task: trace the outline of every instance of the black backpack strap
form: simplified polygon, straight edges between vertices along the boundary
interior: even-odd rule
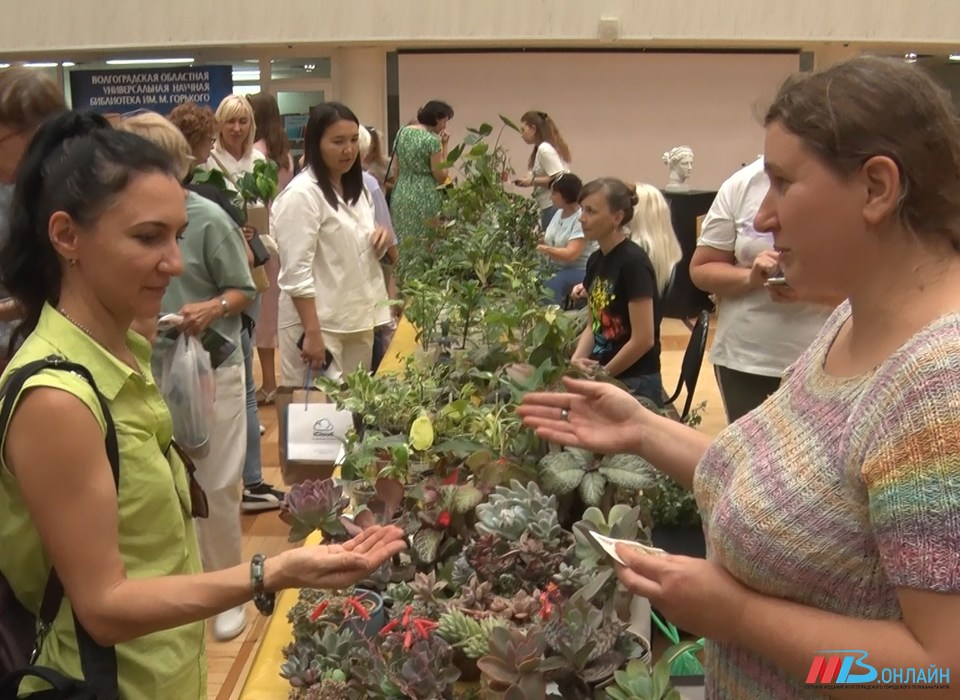
[[[38,678],[48,684],[54,692],[53,698],[68,697],[72,700],[99,700],[92,688],[83,686],[81,682],[67,677],[57,671],[45,667],[31,666],[10,673],[3,678],[3,690],[17,691],[22,680],[29,677]],[[45,690],[36,692],[36,697],[43,697],[51,691]]]
[[[79,375],[89,383],[98,399],[105,424],[105,446],[115,486],[119,492],[120,468],[119,446],[114,422],[106,400],[99,390],[93,376],[85,366],[54,356],[31,362],[15,370],[2,389],[2,404],[0,408],[0,436],[5,435],[15,402],[27,380],[44,369],[55,369]],[[100,700],[112,700],[119,698],[116,655],[113,647],[104,647],[96,643],[84,628],[74,612],[74,622],[84,679]],[[34,664],[44,637],[52,626],[64,597],[63,586],[55,570],[51,570],[44,592],[38,617],[37,640],[30,663]]]

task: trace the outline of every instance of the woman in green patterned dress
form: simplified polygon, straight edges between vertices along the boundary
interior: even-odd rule
[[[442,201],[438,187],[447,181],[448,173],[441,165],[447,159],[447,145],[449,137],[445,129],[447,123],[454,115],[452,107],[442,101],[430,101],[417,112],[417,123],[405,126],[397,133],[395,149],[398,173],[391,199],[391,212],[395,230],[402,245],[407,238],[413,244],[427,236],[439,215]]]

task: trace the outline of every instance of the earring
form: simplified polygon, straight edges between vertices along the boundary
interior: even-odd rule
[[[68,263],[71,268],[76,267],[77,263],[77,260],[72,258],[68,258]]]

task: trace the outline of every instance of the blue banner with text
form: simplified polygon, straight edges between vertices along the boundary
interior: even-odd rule
[[[125,113],[148,109],[165,115],[180,104],[191,103],[216,109],[222,99],[233,92],[232,66],[183,66],[112,70],[73,70],[70,74],[72,104],[75,109],[90,110],[101,113]]]

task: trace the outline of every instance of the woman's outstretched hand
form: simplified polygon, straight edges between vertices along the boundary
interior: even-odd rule
[[[610,384],[595,381],[566,378],[562,379],[569,393],[527,393],[518,411],[525,425],[534,429],[539,437],[552,443],[583,448],[600,453],[635,453],[639,451],[641,430],[647,411],[628,393]]]
[[[375,526],[365,530],[359,535],[340,545],[305,546],[283,553],[281,587],[307,587],[331,589],[346,588],[362,580],[407,546],[402,529],[394,526]]]

